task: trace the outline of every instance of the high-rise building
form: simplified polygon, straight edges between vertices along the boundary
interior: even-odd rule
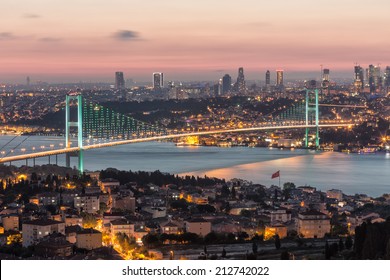
[[[30,86],[30,78],[31,77],[27,76],[26,81],[27,86]]]
[[[240,94],[245,94],[246,90],[245,79],[244,74],[244,70],[241,66],[238,70],[237,85],[237,89]]]
[[[266,86],[269,87],[270,85],[270,72],[268,69],[266,72],[265,78]]]
[[[325,81],[330,81],[330,70],[328,69],[323,69],[322,80]]]
[[[230,92],[232,88],[232,79],[230,75],[229,74],[225,74],[222,79],[222,94],[226,94]]]
[[[390,66],[387,66],[384,74],[384,85],[387,89],[388,88],[390,87]]]
[[[283,86],[283,70],[276,70],[277,79],[276,84],[278,86]]]
[[[322,76],[322,80],[321,85],[324,91],[327,92],[328,88],[329,90],[330,78],[330,70],[328,69],[323,69]]]
[[[364,71],[362,67],[358,65],[357,64],[354,68],[354,75],[355,87],[358,89],[363,89],[364,87]]]
[[[153,75],[153,87],[156,91],[156,89],[160,89],[164,87],[163,74],[164,73],[158,72],[154,72]]]
[[[372,93],[376,92],[376,90],[380,89],[382,84],[380,72],[380,66],[369,65],[368,69],[366,71],[367,78],[368,84],[370,88],[370,92]]]
[[[124,76],[123,72],[116,72],[115,75],[115,89],[120,90],[125,88],[125,83]]]

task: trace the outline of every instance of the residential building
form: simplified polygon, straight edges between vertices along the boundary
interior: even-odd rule
[[[306,238],[323,238],[326,234],[331,232],[330,218],[328,216],[321,212],[314,210],[309,210],[298,214],[297,228],[298,234]]]
[[[272,210],[270,213],[271,225],[273,225],[277,223],[287,223],[291,221],[291,211],[284,209],[279,209],[275,210]]]
[[[189,232],[197,234],[200,236],[205,236],[209,233],[211,232],[211,222],[204,220],[206,219],[200,218],[195,218],[193,219],[192,219],[185,221],[185,226],[186,232]]]
[[[51,234],[56,233],[60,233],[65,235],[65,224],[66,223],[52,220],[48,220],[38,219],[39,220],[28,221],[23,223],[22,227],[22,231],[23,245],[25,247],[35,244],[42,240],[42,238]]]
[[[99,196],[93,195],[83,195],[74,198],[74,207],[80,211],[81,211],[93,214],[100,210],[100,203]]]
[[[78,232],[77,231],[77,236],[76,247],[83,249],[91,250],[94,249],[102,247],[102,233],[94,229],[90,228],[88,229],[84,229]]]
[[[111,221],[110,224],[110,232],[113,237],[118,233],[123,233],[130,237],[134,235],[134,224],[130,223],[128,220],[124,219],[116,219],[118,220]]]
[[[11,214],[4,216],[1,218],[3,225],[5,231],[13,230],[14,231],[19,231],[19,216],[16,214]]]

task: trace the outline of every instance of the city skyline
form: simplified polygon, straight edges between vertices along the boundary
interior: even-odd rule
[[[223,5],[199,0],[195,4],[176,0],[167,1],[129,2],[117,0],[115,4],[88,0],[80,2],[72,1],[63,2],[43,0],[31,2],[5,0],[3,6],[4,12],[1,19],[0,39],[2,47],[0,58],[3,67],[0,71],[0,82],[24,82],[29,75],[32,81],[42,80],[50,82],[89,81],[113,81],[112,72],[122,71],[129,78],[140,81],[150,81],[150,73],[158,71],[169,73],[166,79],[197,80],[217,80],[227,73],[235,73],[238,67],[244,67],[247,80],[262,80],[267,70],[283,69],[287,74],[286,79],[303,78],[315,78],[320,76],[320,65],[332,69],[332,77],[352,78],[355,62],[366,68],[369,64],[380,64],[384,67],[390,64],[390,40],[383,35],[390,20],[386,13],[390,3],[382,0],[371,3],[360,1],[328,1],[326,5],[313,5],[312,1],[302,0],[286,3],[263,3],[251,0],[244,0],[238,5],[232,1],[224,1]]]

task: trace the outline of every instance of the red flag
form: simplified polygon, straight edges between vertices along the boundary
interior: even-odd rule
[[[273,179],[279,177],[280,177],[280,171],[276,171],[278,172],[273,173],[271,177],[271,179]]]

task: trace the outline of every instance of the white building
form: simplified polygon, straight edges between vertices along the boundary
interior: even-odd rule
[[[65,224],[66,223],[52,220],[34,220],[23,223],[22,227],[22,231],[23,245],[25,247],[36,244],[44,237],[53,233],[60,233],[65,235]]]
[[[276,210],[272,210],[270,213],[270,219],[271,225],[273,225],[279,223],[287,223],[291,221],[291,212],[285,209],[278,209]]]
[[[80,211],[81,211],[93,214],[100,210],[100,203],[99,196],[80,196],[74,198],[74,207]]]

